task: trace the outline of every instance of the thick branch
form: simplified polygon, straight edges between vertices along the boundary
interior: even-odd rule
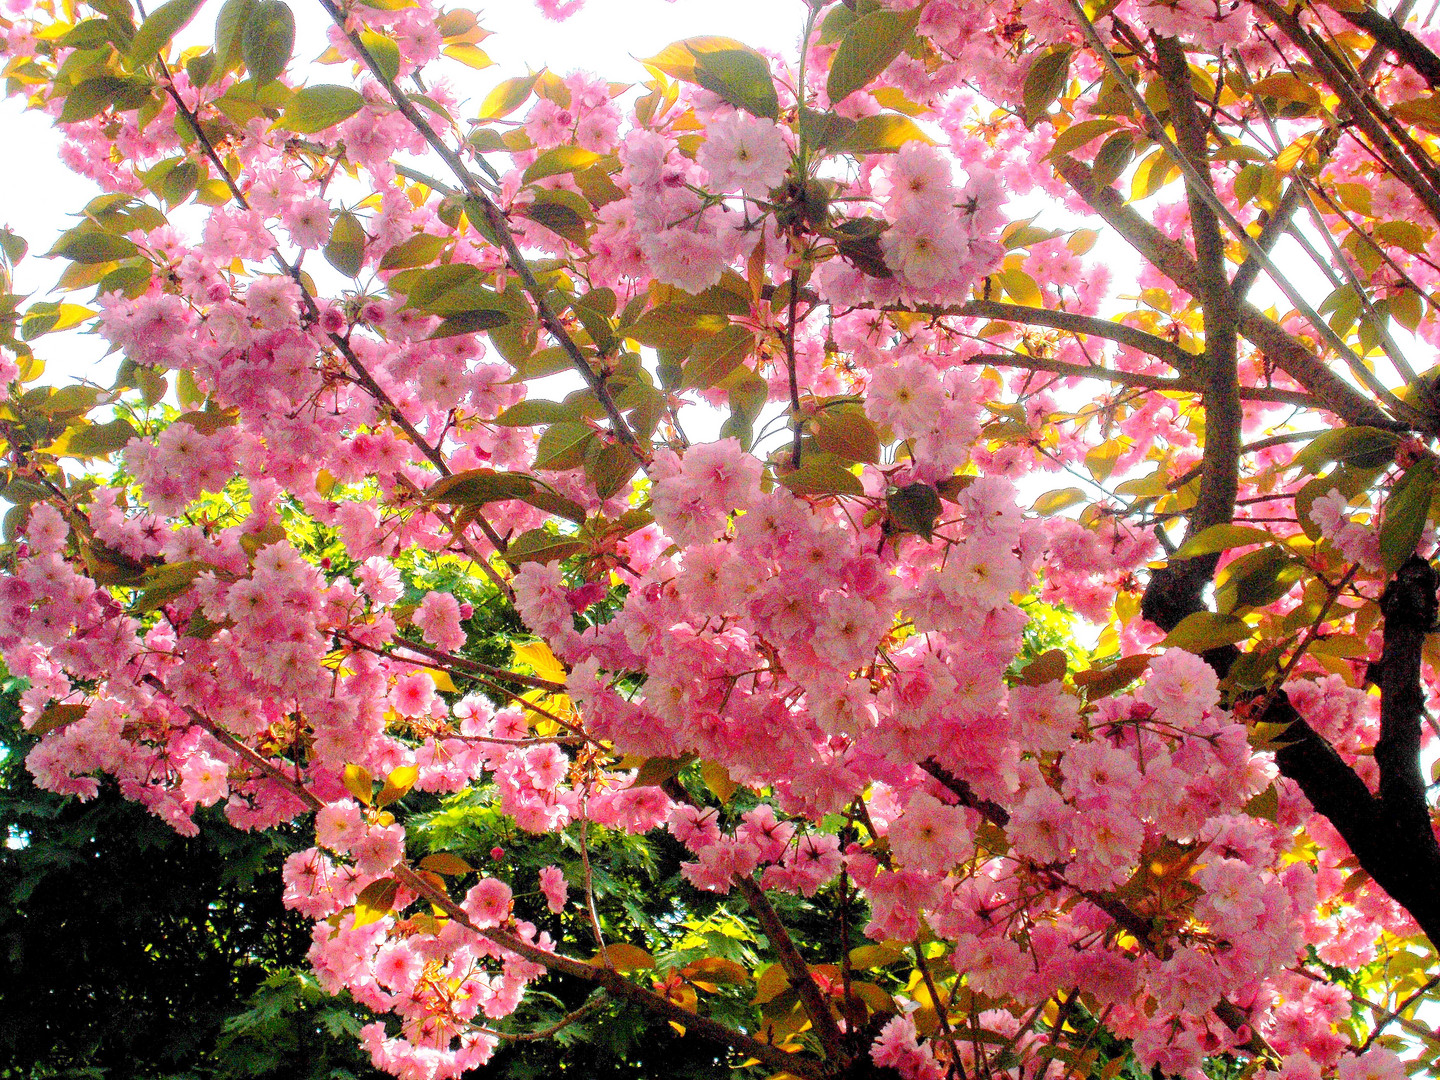
[[[1414,554],[1401,567],[1381,597],[1380,606],[1384,618],[1383,649],[1380,666],[1381,708],[1381,734],[1373,750],[1380,775],[1379,788],[1381,803],[1398,828],[1413,837],[1414,843],[1434,849],[1436,845],[1426,797],[1427,784],[1420,765],[1421,723],[1426,700],[1421,681],[1422,651],[1427,633],[1434,627],[1437,613],[1437,593],[1440,577],[1428,561]],[[1431,884],[1440,888],[1440,879]]]
[[[1280,773],[1297,783],[1314,808],[1332,823],[1364,869],[1382,890],[1407,910],[1432,943],[1440,942],[1440,855],[1432,835],[1417,838],[1402,831],[1362,780],[1327,741],[1299,716],[1282,688],[1273,693],[1270,704],[1259,719],[1265,723],[1285,725],[1275,757]]]
[[[1366,5],[1359,10],[1334,9],[1354,25],[1369,34],[1381,47],[1392,53],[1422,76],[1432,89],[1440,89],[1440,58],[1411,32],[1389,17]]]
[[[1186,54],[1173,38],[1159,38],[1156,42],[1157,65],[1168,94],[1180,152],[1190,160],[1198,179],[1186,179],[1187,200],[1197,256],[1194,264],[1202,309],[1205,346],[1202,381],[1205,434],[1199,490],[1194,508],[1188,514],[1186,537],[1232,519],[1238,490],[1241,431],[1243,412],[1239,395],[1237,321],[1234,298],[1226,274],[1225,245],[1218,218],[1204,196],[1214,194],[1209,175],[1206,126],[1196,106]],[[1190,594],[1198,601],[1218,562],[1215,556],[1171,561],[1151,575],[1142,603],[1142,612],[1159,615],[1162,627],[1167,610],[1176,608]]]

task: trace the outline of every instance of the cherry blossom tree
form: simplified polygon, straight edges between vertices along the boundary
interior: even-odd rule
[[[1439,982],[1440,863],[1423,760],[1437,587],[1428,522],[1440,479],[1435,368],[1440,60],[1428,31],[1365,4],[904,0],[795,3],[795,52],[768,56],[728,37],[689,38],[645,60],[643,84],[545,70],[493,83],[477,15],[428,0],[317,1],[333,22],[321,70],[292,60],[295,16],[283,0],[225,0],[195,46],[201,0],[169,0],[146,15],[123,0],[38,1],[5,22],[8,89],[56,118],[67,163],[103,189],[55,245],[59,300],[6,296],[5,535],[0,644],[38,743],[27,762],[42,786],[85,799],[104,776],[182,833],[211,804],[246,829],[313,819],[315,844],[286,861],[286,902],[315,921],[310,960],[321,982],[375,1011],[363,1041],[377,1066],[404,1077],[452,1078],[486,1062],[502,1040],[550,1035],[612,1001],[714,1047],[717,1063],[802,1078],[1180,1075],[1393,1078],[1435,1065],[1440,1040],[1415,1014]],[[619,936],[594,902],[609,838],[663,832],[687,850],[676,917]],[[523,836],[563,839],[576,860],[525,871],[419,842],[427,806],[483,801]],[[119,354],[114,385],[37,386],[44,335],[85,325]],[[751,964],[685,942],[684,913],[721,896],[757,947]],[[520,1003],[547,986],[584,988],[582,1004],[540,1032],[516,1023]],[[479,605],[512,627],[502,649],[476,630]]]

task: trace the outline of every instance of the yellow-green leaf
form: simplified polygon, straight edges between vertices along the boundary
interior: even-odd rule
[[[884,9],[871,12],[849,26],[832,60],[826,88],[831,104],[837,104],[850,94],[864,87],[889,66],[915,39],[914,32],[921,13],[920,7],[900,11]]]
[[[1249,638],[1253,632],[1252,628],[1239,618],[1206,611],[1191,614],[1181,621],[1160,644],[1162,648],[1180,648],[1193,653],[1199,654],[1218,647],[1243,641]]]
[[[482,121],[501,118],[513,112],[529,98],[537,82],[544,73],[543,68],[541,71],[527,76],[507,79],[498,84],[484,99],[479,110],[477,118]]]
[[[359,92],[349,87],[329,84],[319,84],[298,90],[287,105],[284,112],[273,126],[301,133],[315,133],[335,125],[355,114],[364,106],[364,99]]]
[[[1250,526],[1230,524],[1219,524],[1208,528],[1186,541],[1174,554],[1173,559],[1186,559],[1259,543],[1272,543],[1277,539],[1265,530]]]
[[[607,945],[591,959],[590,963],[598,967],[610,967],[622,972],[655,968],[655,960],[648,952],[641,948],[624,942],[619,942]]]
[[[406,795],[418,779],[419,771],[416,766],[399,766],[388,774],[375,803],[377,807],[383,807],[397,801]]]
[[[377,921],[391,912],[399,889],[399,883],[395,878],[386,877],[373,882],[362,890],[356,901],[354,911],[354,926],[358,928]]]
[[[373,793],[373,778],[367,769],[357,764],[347,764],[344,768],[342,777],[344,786],[357,800],[366,805],[371,805]]]

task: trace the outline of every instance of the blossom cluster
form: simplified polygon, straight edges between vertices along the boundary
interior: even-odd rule
[[[1180,476],[1198,460],[1196,422],[1169,398],[1075,406],[1063,385],[1039,393],[996,373],[982,342],[1071,370],[1094,359],[1079,342],[943,311],[1028,281],[1065,315],[1098,312],[1109,274],[1058,233],[1030,242],[1026,277],[1007,235],[1009,191],[1030,191],[1035,135],[1018,123],[988,134],[973,89],[1016,105],[1026,80],[1005,57],[1015,5],[929,1],[914,16],[923,47],[899,51],[883,75],[887,89],[931,107],[932,130],[808,174],[799,70],[744,53],[777,73],[775,110],[738,105],[700,78],[627,98],[593,75],[532,75],[505,136],[487,127],[471,143],[523,262],[469,199],[415,179],[392,159],[424,153],[425,138],[376,77],[359,76],[356,111],[302,141],[235,105],[236,71],[196,84],[178,67],[155,119],[117,108],[71,122],[52,99],[76,170],[136,206],[170,157],[225,169],[240,198],[198,206],[193,230],[167,221],[107,234],[141,277],[100,290],[93,326],[122,355],[136,387],[173,373],[184,411],[159,406],[85,485],[55,474],[19,511],[0,586],[0,648],[39,742],[27,761],[42,787],[88,799],[106,778],[183,833],[209,805],[248,829],[314,816],[315,844],[285,861],[285,902],[314,921],[311,961],[323,984],[381,1015],[362,1035],[376,1066],[402,1077],[451,1078],[485,1063],[529,986],[566,957],[515,898],[537,889],[551,915],[576,909],[562,869],[547,865],[535,884],[465,869],[465,889],[424,868],[400,801],[410,790],[442,796],[483,788],[522,832],[666,831],[687,850],[681,873],[692,888],[723,895],[743,884],[810,897],[839,883],[865,902],[864,933],[878,942],[942,941],[951,977],[985,1003],[975,1022],[1027,1048],[1019,1016],[1078,993],[1145,1068],[1188,1077],[1262,1033],[1289,1077],[1391,1078],[1399,1063],[1383,1049],[1347,1056],[1348,994],[1302,973],[1312,950],[1326,964],[1362,968],[1413,927],[1398,906],[1347,874],[1350,852],[1232,713],[1208,664],[1118,609],[1160,544],[1116,513],[1053,517],[1025,509],[1029,475],[1085,467],[1097,483],[1154,459]],[[1350,678],[1307,662],[1292,685],[1295,704],[1366,780],[1374,773],[1375,705]],[[444,12],[423,1],[372,15],[437,116],[463,98],[438,63]],[[1062,609],[1106,626],[1133,666],[1076,671],[1027,637],[1045,611]],[[1125,2],[1115,12],[1206,48],[1247,45],[1250,11]],[[936,1080],[964,1054],[901,1014],[884,1020],[869,1054],[908,1080]],[[476,659],[474,595],[506,603],[534,639],[516,651],[537,674],[499,672]],[[1351,563],[1382,570],[1377,531],[1352,520],[1339,490],[1313,500],[1309,522]],[[1068,5],[1030,0],[1018,7],[1034,46],[1080,43]],[[698,799],[675,777],[696,759],[748,793],[741,812]],[[690,441],[681,412],[700,401],[732,410],[719,438]],[[588,380],[563,402],[541,402],[533,382],[578,359]],[[224,159],[181,139],[186,110],[225,132]],[[6,51],[38,56],[39,10],[12,24]],[[352,286],[321,291],[301,265],[319,249]],[[827,104],[846,123],[878,117],[878,100],[855,94]],[[1118,373],[1154,379],[1153,362],[1120,343],[1109,356]],[[823,34],[805,44],[815,71],[835,54]],[[339,28],[330,43],[339,61],[360,58]],[[1157,471],[1156,500],[1185,484]],[[631,472],[608,484],[617,452]]]

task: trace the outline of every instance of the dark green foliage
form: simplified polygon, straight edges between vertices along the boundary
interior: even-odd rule
[[[184,838],[107,784],[90,803],[64,799],[35,788],[22,760],[35,741],[18,728],[13,679],[0,703],[0,830],[9,842],[0,852],[0,1077],[193,1077],[197,1078],[375,1076],[347,1028],[357,1029],[364,1011],[328,998],[293,974],[271,974],[302,963],[309,942],[307,922],[281,906],[280,865],[296,839],[279,832],[247,833],[229,827],[219,813],[207,813],[196,838]]]

